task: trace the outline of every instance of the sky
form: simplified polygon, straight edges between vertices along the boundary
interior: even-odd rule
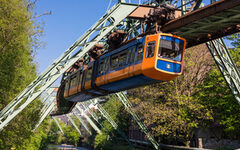
[[[37,17],[37,21],[43,22],[43,29],[44,33],[39,40],[43,43],[40,49],[36,50],[35,59],[36,64],[37,62],[38,68],[38,72],[40,73],[47,69],[47,67],[51,65],[54,60],[56,59],[68,48],[83,34],[94,24],[98,21],[98,19],[104,15],[106,11],[110,1],[108,0],[96,0],[92,1],[80,0],[39,0],[36,4],[36,11],[38,15],[51,11],[53,13],[50,15],[45,15],[38,18]]]
[[[50,15],[45,15],[38,18],[37,17],[37,21],[43,22],[43,32],[44,30],[43,36],[41,36],[39,40],[43,43],[41,48],[36,51],[35,57],[35,61],[38,66],[38,73],[44,72],[52,63],[56,59],[67,49],[82,35],[105,14],[109,4],[112,1],[111,5],[117,2],[117,0],[96,0],[89,1],[85,0],[39,0],[36,4],[36,13],[39,15],[50,11],[53,13]]]

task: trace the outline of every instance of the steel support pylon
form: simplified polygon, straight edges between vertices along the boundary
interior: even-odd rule
[[[227,84],[231,90],[233,95],[240,105],[240,75],[239,71],[236,66],[229,52],[229,51],[224,42],[222,38],[207,42],[207,46],[209,49],[215,61],[225,80]]]
[[[77,118],[83,126],[87,132],[91,135],[93,134],[91,132],[85,123],[83,119],[82,121],[82,118],[75,112],[77,111],[73,112],[73,113]],[[76,110],[76,109],[75,108],[75,110]]]
[[[52,111],[55,105],[54,103],[51,103],[44,112],[43,112],[39,121],[35,127],[33,131],[35,131],[40,125],[44,120]]]
[[[45,91],[47,92],[50,90],[49,88],[62,74],[78,60],[86,54],[93,46],[99,42],[110,32],[122,21],[131,13],[138,7],[138,5],[130,4],[118,3],[120,4],[115,5],[95,24],[81,37],[71,46],[56,60],[53,63],[47,70],[38,77],[11,102],[0,112],[0,131],[5,126],[18,114],[29,104],[38,97]],[[24,103],[20,106],[18,106],[19,103]]]
[[[66,116],[69,120],[71,123],[75,128],[80,135],[81,136],[82,135],[80,130],[77,126],[72,118],[69,114],[66,114]]]
[[[128,112],[131,114],[133,118],[137,123],[141,130],[146,136],[148,140],[149,140],[156,150],[160,150],[159,144],[157,142],[153,137],[146,126],[144,124],[141,120],[139,116],[133,111],[132,106],[127,97],[121,92],[117,93],[116,94],[116,95],[123,104]]]
[[[106,131],[107,131],[105,127],[102,125],[100,120],[96,114],[96,113],[91,110],[87,105],[86,102],[82,102],[81,104],[84,108],[86,112],[87,111],[91,116],[101,127],[102,128]]]
[[[61,133],[64,134],[64,133],[57,119],[55,118],[57,117],[52,116],[54,117],[52,117],[55,122],[57,125]]]
[[[125,134],[126,133],[122,132],[117,124],[111,117],[107,111],[98,103],[98,99],[94,99],[96,100],[96,105],[98,109],[104,118],[108,120],[108,121],[113,127],[124,139],[130,146],[134,147],[131,143],[128,138]],[[94,103],[93,100],[91,100],[93,104]]]
[[[90,118],[77,104],[76,106],[75,106],[78,111],[84,116],[89,123],[98,134],[102,134],[101,130],[100,130]]]
[[[206,44],[208,48],[218,67],[222,74],[234,97],[238,102],[240,105],[240,74],[238,68],[237,68],[235,63],[232,58],[229,51],[222,38],[218,38],[220,39],[213,40],[209,42],[206,43]],[[211,0],[211,4],[212,3],[216,2],[216,0]]]

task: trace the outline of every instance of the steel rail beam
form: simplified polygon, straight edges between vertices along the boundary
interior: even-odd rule
[[[187,48],[192,46],[210,41],[214,39],[220,38],[224,36],[239,32],[240,17],[239,12],[240,14],[240,0],[221,0],[209,5],[208,5],[199,9],[193,8],[198,10],[190,12],[183,16],[173,20],[167,23],[163,26],[162,31],[168,33],[172,33],[184,38],[188,41]],[[201,32],[207,31],[205,34]]]
[[[119,24],[123,20],[132,12],[139,6],[131,4],[125,4],[121,3],[114,6],[95,24],[81,37],[71,46],[56,60],[53,63],[47,70],[38,77],[25,89],[11,102],[0,112],[0,130],[5,126],[19,113],[29,104],[34,100],[49,87],[70,67],[78,60],[82,57],[99,41],[103,38]],[[105,23],[106,28],[98,33],[97,34],[97,30]],[[20,103],[26,99],[25,103],[19,107],[16,106]],[[73,57],[70,56],[76,51],[76,55]],[[92,39],[89,38],[93,35],[97,35]],[[78,45],[89,42],[83,46]],[[7,112],[8,116],[4,116]]]

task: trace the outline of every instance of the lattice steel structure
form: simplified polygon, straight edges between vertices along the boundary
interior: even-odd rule
[[[0,112],[0,131],[19,113],[29,104],[43,93],[46,93],[43,102],[45,102],[49,99],[49,95],[53,92],[55,88],[50,87],[64,72],[78,60],[83,57],[87,56],[87,52],[97,43],[103,43],[107,48],[106,42],[107,36],[113,29],[122,29],[128,33],[130,38],[141,34],[141,21],[127,18],[132,12],[138,8],[140,4],[156,5],[161,4],[171,4],[182,10],[182,16],[197,9],[201,6],[202,0],[158,0],[154,1],[150,0],[146,1],[136,0],[127,1],[123,0],[119,0],[119,3],[115,5],[101,18],[82,36],[76,41],[56,60],[53,63],[45,72],[36,79]],[[175,26],[174,22],[171,22],[163,26],[163,31],[166,32],[174,33],[185,38],[190,41],[196,42],[194,36],[200,35],[199,32],[209,32],[214,29],[210,22],[218,19],[219,22],[223,27],[233,25],[230,23],[240,23],[239,6],[230,9],[218,14],[198,20],[192,24],[180,24],[179,28],[170,28],[171,25]],[[240,102],[240,79],[239,72],[229,53],[227,48],[222,39],[218,39],[213,41],[208,42],[207,45],[212,55],[231,90],[235,98]],[[121,93],[117,95],[136,120],[140,119],[132,112],[130,103],[126,99],[125,95]],[[43,108],[40,123],[49,114],[55,105],[51,103]],[[145,132],[156,149],[160,149],[158,143],[148,134],[146,127],[140,123],[140,127],[147,131]],[[94,114],[90,113],[97,122],[98,119]],[[230,14],[228,18],[224,19],[226,13]],[[238,31],[236,29],[228,31],[232,33]],[[209,4],[217,1],[215,0],[209,0]],[[99,134],[97,126],[92,125]],[[178,22],[185,22],[184,18]],[[82,110],[77,104],[77,109]],[[234,2],[238,4],[239,0],[236,0]],[[234,21],[229,23],[230,20]]]

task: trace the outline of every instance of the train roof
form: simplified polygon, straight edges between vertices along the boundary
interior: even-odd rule
[[[99,60],[112,55],[113,54],[117,53],[123,50],[128,48],[129,47],[130,47],[139,43],[143,43],[145,39],[146,36],[142,37],[141,37],[135,40],[134,41],[129,43],[114,50],[103,55],[99,57]]]

